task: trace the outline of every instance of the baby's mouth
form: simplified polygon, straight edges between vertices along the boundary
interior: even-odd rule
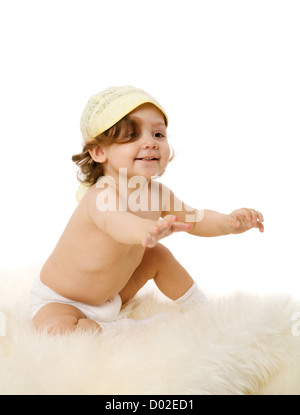
[[[135,160],[144,161],[156,161],[159,159],[155,157],[142,157],[140,158],[135,158]]]

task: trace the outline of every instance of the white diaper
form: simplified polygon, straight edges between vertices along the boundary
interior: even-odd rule
[[[81,311],[87,318],[97,322],[102,327],[102,322],[111,322],[118,317],[122,304],[121,298],[118,294],[103,304],[96,306],[91,305],[69,299],[60,295],[46,285],[41,281],[39,275],[35,280],[31,289],[30,307],[31,311],[31,317],[33,318],[40,309],[45,305],[51,303],[58,303],[72,305]]]

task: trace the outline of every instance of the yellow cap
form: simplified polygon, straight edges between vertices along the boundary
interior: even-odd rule
[[[121,87],[111,87],[92,96],[89,100],[83,112],[80,125],[83,138],[85,143],[107,130],[136,108],[145,103],[151,103],[157,107],[164,114],[167,125],[168,121],[167,116],[164,110],[156,100],[144,91],[130,86],[123,86]]]

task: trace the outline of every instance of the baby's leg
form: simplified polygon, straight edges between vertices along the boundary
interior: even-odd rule
[[[41,308],[34,317],[33,322],[36,328],[42,330],[46,328],[49,334],[62,334],[74,331],[78,328],[86,330],[92,329],[97,330],[101,330],[100,326],[96,322],[86,318],[80,310],[73,306],[67,304],[55,303],[49,303]]]
[[[181,299],[191,288],[194,284],[194,280],[192,278],[184,268],[174,257],[170,251],[163,245],[159,243],[152,248],[146,248],[143,260],[134,272],[131,278],[120,293],[123,304],[130,300],[146,283],[149,279],[153,279],[160,291],[169,298],[173,300]]]

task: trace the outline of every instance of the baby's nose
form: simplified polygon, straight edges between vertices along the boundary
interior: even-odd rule
[[[157,142],[153,136],[149,134],[143,136],[143,147],[146,148],[157,148]]]

